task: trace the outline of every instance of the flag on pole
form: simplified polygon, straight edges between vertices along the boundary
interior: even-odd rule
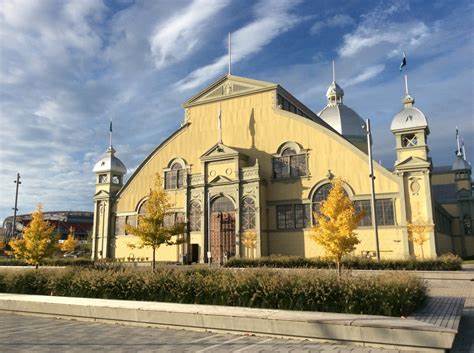
[[[402,61],[400,65],[400,69],[398,70],[402,71],[403,67],[405,67],[407,64],[406,55],[404,51],[403,53],[403,57]]]
[[[112,120],[110,120],[109,131],[110,132],[112,132]]]

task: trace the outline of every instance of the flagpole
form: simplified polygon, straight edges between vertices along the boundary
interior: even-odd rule
[[[231,43],[231,32],[229,32],[228,35],[228,75],[231,75]]]
[[[336,61],[332,60],[333,78],[333,82],[335,82],[335,62]]]
[[[408,92],[408,81],[407,74],[404,75],[405,83],[405,95],[406,95],[410,94]]]

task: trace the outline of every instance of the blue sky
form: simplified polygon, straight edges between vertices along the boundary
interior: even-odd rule
[[[18,170],[23,178],[19,199],[20,213],[30,212],[40,201],[46,210],[90,210],[94,188],[93,164],[107,147],[108,121],[114,119],[114,144],[120,157],[131,171],[162,140],[179,126],[183,118],[181,103],[226,72],[227,32],[233,32],[233,74],[279,83],[316,112],[324,107],[326,90],[331,80],[331,59],[336,61],[337,80],[345,91],[345,103],[364,117],[372,118],[375,143],[375,158],[390,168],[394,161],[394,140],[389,130],[391,117],[402,107],[403,79],[398,70],[402,49],[407,53],[410,90],[418,105],[428,117],[431,131],[429,142],[434,165],[452,164],[455,146],[454,131],[457,124],[466,142],[468,158],[474,154],[473,7],[473,1],[387,1],[259,0],[255,1],[205,0],[118,1],[0,0],[0,219],[11,214],[14,200],[14,178]]]

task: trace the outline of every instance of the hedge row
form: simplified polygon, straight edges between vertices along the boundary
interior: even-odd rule
[[[417,259],[399,260],[394,260],[384,259],[379,262],[371,259],[354,257],[343,259],[342,266],[347,269],[374,270],[421,270],[425,271],[454,270],[461,270],[462,260],[460,257],[453,255],[444,255],[435,259],[415,260]],[[308,258],[293,256],[270,256],[253,259],[237,258],[230,259],[224,266],[229,267],[242,268],[253,267],[290,268],[334,268],[334,262],[323,258]]]
[[[41,266],[85,266],[92,265],[93,261],[89,258],[46,258],[41,261]],[[0,258],[0,266],[27,266],[28,264],[23,260],[18,259],[14,258]]]
[[[179,269],[161,268],[154,272],[128,269],[116,269],[102,270],[72,268],[68,269],[44,270],[0,271],[0,292],[98,298],[220,305],[296,310],[317,311],[396,316],[406,316],[421,305],[426,296],[426,288],[424,282],[409,274],[393,273],[376,276],[338,277],[333,273],[314,271],[303,271],[279,272],[267,269],[249,269],[245,271],[231,271],[223,269],[195,268]]]

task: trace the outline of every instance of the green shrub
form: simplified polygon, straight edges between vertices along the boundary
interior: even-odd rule
[[[89,258],[46,258],[41,261],[41,266],[88,266],[93,264],[93,261]],[[0,258],[0,266],[27,266],[28,264],[23,260],[18,259],[14,258]]]
[[[162,267],[155,272],[126,268],[118,268],[108,269],[76,268],[49,270],[0,270],[0,290],[4,292],[99,298],[222,305],[295,310],[318,311],[395,316],[407,315],[421,305],[426,296],[426,288],[423,281],[406,273],[388,273],[376,276],[342,276],[339,280],[335,273],[324,272],[315,270],[295,271],[277,271],[266,269],[229,270],[198,267],[188,268],[176,268]]]
[[[350,257],[343,259],[342,266],[347,269],[372,270],[419,270],[428,271],[461,270],[462,260],[460,257],[450,254],[443,255],[435,259],[415,260],[417,259],[397,260],[384,259],[379,262],[371,259],[356,257]],[[308,258],[293,256],[270,256],[253,259],[235,258],[230,259],[224,266],[228,267],[240,268],[253,267],[290,268],[334,268],[334,262],[323,258]]]

